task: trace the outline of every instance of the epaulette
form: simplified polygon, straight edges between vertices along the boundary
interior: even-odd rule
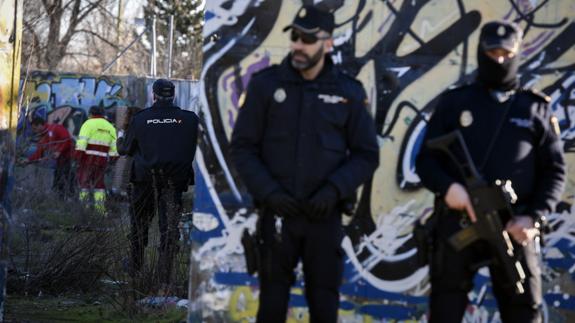
[[[534,89],[521,89],[521,91],[527,93],[541,101],[548,103],[551,101],[551,98],[544,93],[538,90]]]
[[[358,85],[363,86],[363,84],[355,77],[342,70],[340,70],[340,75],[342,75],[347,80],[349,80],[353,82]]]

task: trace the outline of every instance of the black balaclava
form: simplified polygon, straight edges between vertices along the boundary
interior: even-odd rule
[[[519,47],[521,42],[522,32],[515,24],[502,21],[495,21],[487,24],[482,28],[477,52],[478,68],[477,79],[491,89],[502,91],[507,91],[515,89],[519,86],[518,74],[519,62]],[[487,56],[486,51],[495,48],[503,48],[516,54],[510,59],[506,59],[502,64]]]

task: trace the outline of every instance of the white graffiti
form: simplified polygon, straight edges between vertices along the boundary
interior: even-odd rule
[[[368,270],[372,268],[381,261],[394,262],[406,259],[412,256],[416,253],[416,249],[412,249],[402,254],[396,254],[397,249],[403,245],[412,238],[411,229],[418,217],[408,212],[410,207],[415,203],[414,199],[403,206],[396,207],[388,214],[380,214],[377,219],[376,224],[376,230],[368,236],[364,237],[357,248],[356,254],[363,253],[364,249],[368,249],[372,255],[364,262]]]
[[[562,124],[562,134],[561,136],[563,140],[571,140],[575,139],[575,105],[569,104],[565,107],[561,102],[562,100],[566,102],[573,102],[575,99],[575,90],[573,86],[575,82],[575,74],[573,74],[565,80],[561,85],[562,86],[558,88],[550,95],[551,99],[550,103],[553,108],[553,112],[558,119],[560,124]],[[566,101],[563,96],[567,96]],[[571,88],[571,91],[566,91]]]
[[[58,83],[52,83],[52,88],[51,86],[54,107],[69,105],[75,107],[88,107],[102,103],[106,106],[106,99],[117,95],[122,88],[122,85],[118,84],[110,84],[107,80],[92,78],[64,78]]]
[[[195,261],[198,261],[201,270],[215,270],[225,272],[247,272],[243,255],[244,251],[241,241],[242,234],[246,228],[251,231],[255,231],[257,215],[251,213],[249,217],[245,217],[245,208],[234,216],[227,227],[222,232],[220,237],[210,239],[204,244],[200,248],[193,256]]]
[[[398,254],[397,250],[412,238],[412,227],[419,217],[409,211],[415,202],[413,200],[404,205],[396,207],[388,214],[380,214],[377,219],[376,224],[376,230],[368,236],[364,236],[359,245],[355,248],[351,245],[351,241],[347,236],[342,243],[342,246],[358,274],[350,280],[355,282],[361,277],[377,288],[385,291],[396,292],[403,292],[415,289],[414,295],[422,295],[428,287],[422,285],[428,273],[428,267],[420,268],[404,279],[389,281],[379,278],[372,274],[370,270],[378,264],[382,262],[397,262],[415,256],[417,250],[414,248]],[[370,256],[360,262],[357,256],[366,250],[369,251]]]
[[[413,131],[411,136],[410,136],[406,146],[406,152],[401,160],[401,166],[402,170],[403,178],[400,184],[399,184],[401,188],[405,188],[409,184],[413,185],[420,182],[420,178],[416,171],[415,165],[412,158],[409,158],[415,154],[414,150],[417,150],[417,145],[421,139],[424,133],[427,122],[430,118],[429,114],[425,113],[422,115],[425,119],[417,124],[415,129]]]
[[[549,227],[553,228],[552,232],[545,235],[545,242],[546,246],[544,249],[544,254],[547,259],[559,258],[560,259],[564,258],[563,253],[556,247],[560,240],[566,239],[571,246],[575,245],[575,204],[573,204],[570,211],[565,211],[561,213],[553,213],[548,216],[548,221]],[[570,273],[575,272],[575,262],[570,270]]]
[[[397,77],[400,78],[406,73],[410,70],[411,70],[411,67],[407,66],[403,67],[401,67],[389,68],[387,69],[397,74]]]
[[[229,4],[229,1],[225,0],[210,0],[206,9],[205,10],[214,16],[208,19],[207,19],[203,28],[203,34],[206,38],[215,33],[224,26],[233,26],[238,22],[238,18],[244,14],[251,5],[258,6],[265,0],[257,0],[254,5],[252,0],[239,0],[233,1],[232,6],[228,9],[224,8],[223,4],[225,3]]]
[[[431,35],[435,35],[440,29],[445,28],[446,25],[457,17],[461,14],[456,10],[452,10],[450,13],[443,15],[441,20],[435,22],[429,19],[424,19],[421,23],[419,30],[419,36],[423,39],[427,39]]]
[[[249,228],[250,231],[255,231],[255,225],[257,217],[254,213],[245,218],[246,210],[244,209],[240,210],[231,220],[223,207],[211,180],[205,164],[201,150],[197,150],[196,161],[198,168],[204,179],[207,185],[210,196],[217,209],[217,216],[222,221],[224,228],[221,233],[221,237],[212,238],[202,245],[199,249],[193,256],[195,261],[199,261],[201,270],[213,270],[216,268],[219,270],[228,271],[245,272],[246,268],[243,259],[243,247],[241,244],[241,237],[245,228]],[[205,223],[200,226],[208,229],[214,226]],[[211,221],[209,216],[204,215],[202,218],[205,222]]]

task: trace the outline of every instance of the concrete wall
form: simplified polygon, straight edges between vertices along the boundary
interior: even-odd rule
[[[473,80],[476,64],[476,45],[481,24],[491,20],[501,19],[516,21],[527,31],[521,54],[521,82],[526,87],[540,89],[552,98],[551,106],[559,119],[569,168],[567,190],[557,211],[549,217],[555,232],[548,235],[544,250],[545,304],[546,319],[553,323],[575,320],[575,209],[574,205],[575,157],[575,2],[566,0],[453,0],[431,1],[409,0],[384,1],[374,0],[290,0],[236,1],[209,0],[206,7],[204,65],[201,82],[202,113],[206,122],[206,140],[198,158],[199,176],[196,189],[196,232],[192,240],[199,245],[194,256],[205,279],[201,285],[204,312],[232,322],[252,322],[257,308],[258,282],[245,274],[240,237],[243,228],[254,226],[255,218],[250,209],[242,209],[236,198],[244,191],[227,158],[227,144],[238,111],[239,99],[253,73],[262,68],[280,62],[287,52],[288,35],[280,32],[291,20],[302,3],[328,7],[335,12],[336,20],[334,60],[350,73],[363,81],[371,103],[370,109],[379,131],[381,164],[370,184],[360,190],[360,209],[346,229],[347,235],[343,244],[347,257],[340,312],[343,322],[370,322],[386,320],[426,321],[427,296],[429,292],[428,268],[415,266],[412,228],[414,221],[431,210],[432,196],[421,188],[414,166],[414,158],[428,117],[439,94],[450,86]],[[466,315],[466,322],[498,322],[498,315],[490,290],[488,270],[480,270]],[[306,322],[308,317],[300,278],[292,293],[288,322]],[[482,289],[487,289],[488,295],[481,305],[477,296]]]

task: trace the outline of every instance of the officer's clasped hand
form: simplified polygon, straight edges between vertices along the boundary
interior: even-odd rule
[[[297,216],[301,214],[298,203],[294,198],[287,194],[283,192],[273,192],[270,196],[266,198],[265,203],[270,209],[276,213],[281,216],[287,216],[292,217]]]
[[[314,219],[321,219],[325,218],[330,215],[338,202],[339,196],[337,189],[332,184],[327,184],[317,191],[308,202],[308,216]]]

